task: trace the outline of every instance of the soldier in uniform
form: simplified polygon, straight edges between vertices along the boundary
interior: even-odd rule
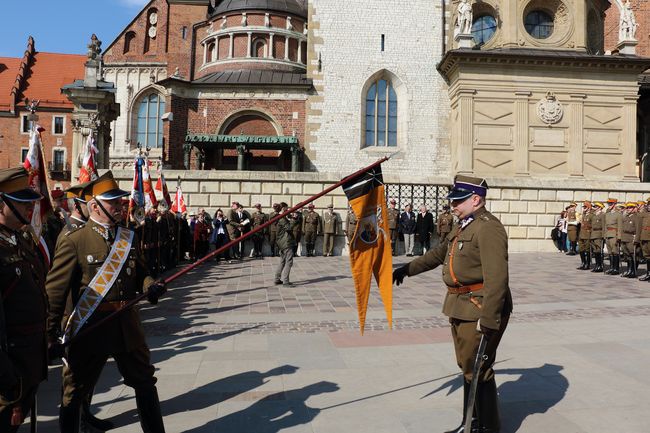
[[[356,227],[357,223],[357,219],[355,213],[350,206],[347,213],[346,224],[346,228],[344,233],[347,238],[348,244],[350,243],[354,234]]]
[[[302,230],[304,234],[306,251],[307,251],[307,257],[313,257],[315,254],[315,247],[317,236],[322,233],[322,225],[320,216],[315,210],[315,205],[311,202],[308,206],[308,211],[303,215]]]
[[[242,205],[238,202],[233,202],[227,217],[229,222],[228,224],[229,238],[233,240],[240,238],[242,235],[250,230],[250,214],[244,210]],[[243,258],[244,242],[240,242],[237,246],[233,247],[235,257],[240,260]]]
[[[252,234],[253,246],[249,257],[262,257],[262,253],[264,238],[268,229]],[[252,226],[252,230],[260,226],[268,221],[268,216],[262,212],[260,202],[254,205],[255,210],[251,216]]]
[[[567,255],[576,255],[577,253],[578,233],[579,235],[580,224],[578,220],[578,215],[576,209],[578,203],[572,202],[569,206],[567,210],[567,235],[569,242],[569,250]]]
[[[622,206],[619,206],[617,200],[610,198],[607,202],[609,206],[605,214],[605,228],[604,235],[611,268],[604,272],[609,275],[616,275],[620,274],[620,248],[622,224]]]
[[[268,230],[269,238],[269,242],[271,250],[271,256],[274,257],[278,254],[276,241],[277,239],[277,226],[278,222],[276,221],[269,225]],[[280,205],[277,203],[273,203],[272,208],[274,209],[269,215],[269,220],[271,220],[279,214],[274,210]]]
[[[398,245],[399,231],[398,229],[400,213],[398,209],[396,209],[396,201],[393,197],[389,201],[389,207],[387,211],[388,215],[388,224],[390,232],[391,248],[393,256],[396,256],[398,251]]]
[[[46,285],[50,308],[48,326],[49,346],[54,353],[60,350],[61,322],[68,296],[72,297],[75,306],[80,303],[96,305],[95,309],[79,309],[62,334],[71,339],[66,354],[67,365],[63,369],[63,391],[59,419],[60,431],[68,433],[77,433],[79,429],[79,413],[81,404],[96,381],[109,356],[113,357],[127,385],[135,388],[136,402],[143,433],[163,433],[164,429],[154,374],[155,370],[150,361],[150,354],[137,310],[132,308],[89,331],[89,335],[74,339],[75,331],[91,326],[114,311],[121,309],[143,290],[153,305],[164,292],[164,282],[151,279],[134,232],[120,225],[122,216],[122,197],[130,194],[119,189],[110,170],[89,186],[91,198],[88,203],[90,218],[86,225],[59,238],[52,266]],[[117,241],[126,254],[119,256],[113,246]],[[117,271],[109,273],[106,268],[109,262]],[[98,281],[106,281],[105,287]]]
[[[24,226],[29,225],[36,201],[43,197],[28,187],[28,173],[23,167],[0,169],[0,278],[2,282],[0,301],[0,432],[16,432],[30,411],[40,382],[47,378],[48,361],[46,333],[47,309],[47,299],[45,291],[46,265],[30,235],[20,229]]]
[[[507,325],[512,308],[512,300],[509,287],[508,268],[508,241],[506,232],[500,221],[484,208],[488,185],[484,179],[458,175],[448,196],[454,213],[459,220],[446,240],[420,257],[394,271],[393,280],[397,285],[401,284],[406,276],[413,276],[442,265],[442,278],[448,288],[442,312],[449,317],[458,365],[464,375],[464,405],[467,406],[474,362],[482,334],[487,339],[486,360],[482,366],[478,380],[475,411],[477,419],[472,421],[472,432],[495,433],[500,431],[496,384],[493,367],[497,348]],[[447,433],[463,432],[464,418],[460,427]],[[463,417],[468,413],[465,406]]]
[[[85,187],[89,185],[90,182],[86,182],[78,185],[74,185],[65,190],[66,197],[68,201],[67,206],[70,211],[69,220],[69,227],[66,227],[65,232],[82,227],[88,221],[88,212],[85,199],[83,193]]]
[[[340,219],[338,213],[333,212],[333,205],[331,204],[327,206],[327,210],[323,212],[322,221],[322,227],[324,236],[323,247],[323,256],[332,256],[333,252],[335,239],[338,234]]]
[[[293,255],[295,240],[293,236],[293,226],[298,224],[296,212],[281,218],[278,222],[277,244],[280,251],[280,262],[276,270],[275,279],[275,284],[282,284],[286,287],[292,287],[293,285],[290,280],[290,273],[293,263]],[[288,204],[283,202],[280,204],[276,204],[275,210],[278,214],[288,211]]]
[[[590,245],[591,233],[591,204],[588,200],[583,203],[583,212],[580,221],[580,227],[578,239],[578,246],[582,263],[577,269],[582,270],[589,270],[591,267],[591,249]]]
[[[603,262],[604,260],[603,255],[604,239],[605,215],[603,214],[604,204],[600,202],[595,202],[593,208],[594,210],[591,219],[591,227],[590,242],[591,252],[595,259],[595,265],[591,272],[603,272]]]
[[[303,229],[303,223],[304,215],[308,212],[306,211],[302,212],[294,212],[291,217],[295,220],[295,224],[292,225],[292,233],[294,237],[295,243],[293,247],[293,253],[294,257],[298,257],[298,247],[300,243],[302,237]],[[278,250],[279,254],[282,254],[279,247],[278,245]],[[304,254],[304,251],[301,251],[301,254]]]
[[[443,212],[439,214],[436,223],[436,231],[439,241],[439,243],[443,243],[444,240],[451,231],[453,224],[453,216],[451,213],[449,205],[445,204],[443,207]]]
[[[637,210],[636,203],[628,202],[625,206],[624,214],[622,218],[621,229],[621,242],[620,249],[621,255],[627,262],[627,270],[620,275],[623,277],[633,278],[637,276],[636,272],[637,264],[635,248],[636,248],[637,216],[636,212]]]
[[[643,212],[639,211],[638,215],[636,237],[637,240],[640,244],[642,256],[646,261],[647,270],[646,274],[639,278],[640,281],[650,281],[650,275],[650,253],[650,201],[648,201],[644,207],[645,208]]]

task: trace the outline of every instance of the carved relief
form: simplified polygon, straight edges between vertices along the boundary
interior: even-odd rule
[[[555,124],[559,123],[562,119],[563,115],[563,107],[562,105],[552,92],[547,92],[546,96],[538,102],[537,107],[537,114],[540,119],[545,123],[549,125]]]

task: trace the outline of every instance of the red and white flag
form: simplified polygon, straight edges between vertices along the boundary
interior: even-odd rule
[[[48,214],[53,210],[47,186],[42,148],[41,133],[45,129],[38,125],[30,132],[29,147],[28,152],[23,165],[29,175],[28,179],[30,187],[43,196],[43,198],[35,203],[35,206],[31,221],[31,225],[40,250],[47,261],[48,267],[50,263],[49,252],[45,241],[42,235],[43,227],[43,223],[46,219]]]
[[[97,179],[98,176],[95,164],[95,155],[99,152],[95,144],[94,139],[91,133],[88,137],[84,150],[82,166],[80,170],[78,181],[82,183]]]
[[[177,187],[175,198],[171,208],[172,212],[177,213],[183,213],[187,212],[187,210],[180,183]]]
[[[172,202],[168,189],[164,175],[162,171],[162,165],[158,171],[159,177],[156,184],[155,189],[162,192],[164,202],[165,202],[167,209],[171,208]]]
[[[149,211],[153,207],[157,205],[157,201],[154,190],[149,169],[150,163],[147,157],[144,158],[144,163],[142,166],[142,183],[145,202],[145,211]]]

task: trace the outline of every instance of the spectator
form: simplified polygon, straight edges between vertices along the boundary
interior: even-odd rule
[[[215,247],[215,250],[220,248],[225,245],[229,242],[228,232],[227,229],[228,221],[225,217],[223,213],[222,209],[218,209],[215,213],[214,218],[212,221],[213,231],[211,236],[210,241]],[[217,264],[222,258],[230,259],[230,251],[225,251],[225,252],[218,254],[216,257]]]
[[[434,228],[433,215],[430,213],[425,205],[420,205],[420,211],[417,216],[416,221],[416,231],[415,231],[418,242],[419,255],[422,255],[430,249],[431,238]]]
[[[399,226],[399,232],[403,235],[404,239],[405,249],[407,257],[412,257],[413,255],[414,242],[416,226],[416,216],[414,212],[412,212],[412,208],[411,204],[405,205],[405,211],[400,215]]]

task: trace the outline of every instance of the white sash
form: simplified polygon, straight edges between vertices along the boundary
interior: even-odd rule
[[[67,341],[69,338],[74,337],[92,314],[116,281],[119,274],[128,256],[134,236],[134,232],[130,230],[119,227],[116,234],[116,239],[112,246],[108,256],[103,264],[89,284],[74,309],[68,320],[63,337],[63,342]]]

